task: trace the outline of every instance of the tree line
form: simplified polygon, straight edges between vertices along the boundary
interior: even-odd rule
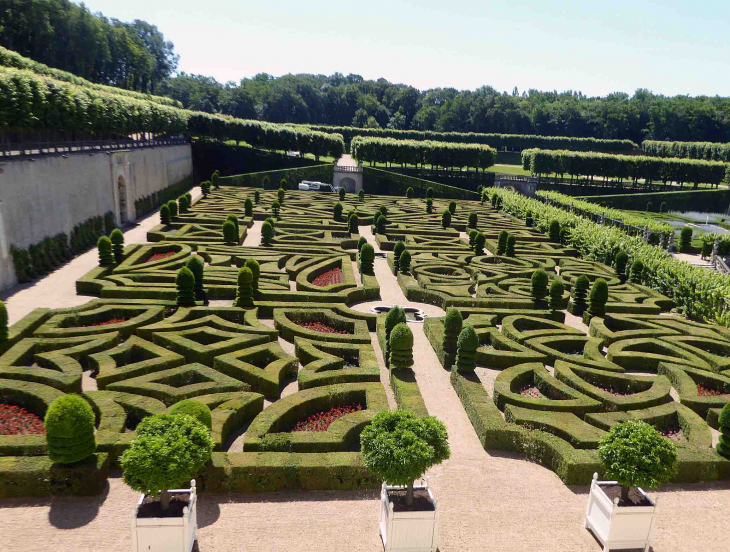
[[[550,150],[530,149],[522,152],[523,168],[537,175],[556,174],[562,176],[567,174],[573,177],[588,177],[592,179],[596,176],[621,179],[630,178],[634,183],[641,179],[651,182],[655,181],[684,183],[693,182],[696,188],[700,184],[710,184],[716,186],[726,178],[730,178],[730,166],[724,163],[691,159],[682,159],[627,155],[616,155],[588,152],[576,152],[564,150]]]
[[[730,162],[730,144],[724,143],[696,142],[689,142],[667,141],[667,142],[647,140],[643,142],[642,148],[647,154],[662,157],[699,159],[711,161],[715,161]]]
[[[496,150],[489,146],[481,144],[464,144],[432,141],[398,140],[390,138],[354,137],[351,143],[351,150],[352,156],[359,160],[372,163],[376,162],[387,163],[409,164],[418,166],[429,165],[441,167],[475,167],[485,169],[493,165],[496,159]]]

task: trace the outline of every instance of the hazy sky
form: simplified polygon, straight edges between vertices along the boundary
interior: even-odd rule
[[[123,20],[142,19],[158,26],[180,55],[179,71],[213,76],[220,81],[235,80],[265,72],[278,76],[288,73],[357,73],[368,79],[382,77],[424,89],[437,86],[471,89],[488,84],[499,90],[536,88],[542,90],[579,90],[590,95],[603,95],[615,91],[631,92],[642,87],[662,94],[719,95],[730,96],[730,2],[726,0],[613,0],[609,2],[590,0],[444,0],[339,2],[319,0],[292,1],[180,0],[87,0],[90,10]]]

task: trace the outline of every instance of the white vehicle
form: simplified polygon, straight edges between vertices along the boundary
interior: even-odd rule
[[[329,184],[313,181],[301,181],[298,186],[299,190],[308,191],[331,192],[331,193],[338,192],[340,188],[336,188]]]

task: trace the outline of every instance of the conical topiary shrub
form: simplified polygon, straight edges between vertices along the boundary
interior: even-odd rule
[[[235,214],[231,213],[228,215],[226,220],[229,220],[234,223],[234,224],[236,228],[236,236],[240,236],[240,229],[238,217]]]
[[[360,273],[372,275],[373,273],[374,253],[374,249],[372,245],[368,243],[363,245],[360,251]]]
[[[334,205],[333,210],[333,219],[336,221],[340,221],[342,216],[343,210],[343,205],[339,202],[338,202]]]
[[[433,188],[429,187],[427,190],[426,195],[427,198],[433,198],[434,196],[434,192]]]
[[[276,222],[275,218],[271,217],[267,217],[264,222],[268,222],[271,226],[273,232],[272,236],[275,235]]]
[[[527,211],[525,219],[525,223],[527,227],[532,227],[534,223],[532,211]]]
[[[570,244],[570,229],[566,226],[565,226],[560,229],[559,234],[559,240],[562,245],[567,246]]]
[[[626,271],[629,259],[628,255],[625,251],[621,251],[616,254],[615,261],[615,268],[616,272],[620,279],[622,283],[626,281]]]
[[[680,233],[680,240],[679,251],[682,253],[691,253],[692,251],[691,241],[692,241],[693,230],[688,227],[683,227]]]
[[[246,267],[242,267],[238,272],[237,289],[236,300],[235,298],[234,306],[243,308],[252,307],[254,306],[253,295],[253,274],[250,268]]]
[[[176,201],[175,200],[171,200],[169,201],[168,201],[167,205],[169,209],[171,219],[178,216],[178,205]]]
[[[545,271],[540,269],[533,272],[531,279],[531,294],[535,301],[542,301],[548,294],[548,288],[549,276]]]
[[[608,298],[608,287],[607,283],[604,279],[600,278],[594,282],[589,295],[589,301],[588,310],[585,311],[583,315],[583,322],[587,325],[589,324],[591,319],[596,316],[600,317],[605,316],[605,309]]]
[[[476,229],[478,221],[478,217],[476,213],[473,212],[469,214],[468,219],[468,227],[472,229]]]
[[[412,187],[408,187],[406,191],[406,197],[409,198],[413,198],[414,196],[414,190]]]
[[[164,225],[169,225],[171,219],[170,210],[167,204],[163,204],[160,210],[160,223]]]
[[[410,329],[406,323],[399,323],[392,330],[390,336],[390,370],[409,368],[413,366],[413,335]]]
[[[644,266],[643,262],[637,259],[632,264],[630,272],[630,276],[629,281],[634,284],[641,284],[643,276],[644,270]]]
[[[442,226],[444,229],[448,228],[451,224],[452,215],[450,211],[448,210],[444,210],[442,214],[442,218],[441,222]]]
[[[253,258],[250,258],[245,261],[244,267],[251,269],[253,279],[252,282],[252,288],[254,292],[258,291],[259,287],[260,270],[260,266],[257,260]]]
[[[364,244],[365,245],[367,243],[367,239],[363,236],[360,236],[357,246],[358,252],[358,256],[360,252]]]
[[[189,201],[186,195],[181,195],[178,199],[179,212],[182,214],[187,213],[189,209]]]
[[[112,252],[112,243],[108,236],[100,236],[97,242],[98,253],[99,259],[99,266],[104,267],[112,266],[115,264],[114,259]]]
[[[112,243],[112,249],[115,263],[118,264],[122,263],[124,258],[124,236],[121,230],[116,227],[110,234],[110,239]]]
[[[0,301],[0,345],[6,342],[8,338],[9,333],[8,326],[8,314],[6,306],[4,302]]]
[[[730,459],[730,401],[723,406],[718,420],[720,433],[721,433],[716,449],[719,454]]]
[[[469,241],[469,245],[473,250],[475,239],[478,233],[478,231],[474,229],[470,229],[467,233]]]
[[[456,356],[458,344],[458,338],[463,326],[463,318],[459,311],[455,308],[451,308],[447,312],[444,319],[444,334],[442,343],[442,347],[444,352],[444,366],[449,369],[454,363]]]
[[[431,214],[433,210],[433,200],[430,198],[429,197],[426,201],[426,212],[427,214]]]
[[[457,208],[457,205],[455,201],[451,201],[449,204],[448,209],[451,214],[454,215]]]
[[[349,218],[348,221],[348,231],[352,234],[357,234],[359,231],[359,219],[357,215],[353,213]]]
[[[558,243],[560,240],[560,223],[556,220],[552,220],[549,225],[549,237],[552,242]]]
[[[358,198],[360,202],[363,202],[365,198],[365,193],[364,189],[361,189],[358,193]]]
[[[484,255],[484,249],[486,241],[486,235],[481,232],[478,232],[474,240],[474,252],[476,256],[480,256]]]
[[[385,233],[388,222],[387,218],[383,215],[378,219],[377,224],[377,229],[378,233],[383,234]]]
[[[274,200],[271,205],[271,210],[273,217],[277,220],[281,219],[280,218],[280,202],[276,200]]]
[[[212,174],[210,180],[211,184],[215,189],[219,189],[220,185],[219,178],[220,178],[220,174],[218,170],[216,169]]]
[[[373,226],[372,230],[374,234],[378,234],[377,230],[379,219],[384,216],[379,212],[380,211],[376,212],[373,218]]]
[[[244,212],[246,217],[252,217],[253,215],[253,203],[250,198],[246,198],[244,205]]]
[[[73,394],[66,394],[54,400],[47,410],[44,421],[49,456],[51,461],[62,464],[71,464],[83,460],[96,452],[95,430],[95,415],[90,405],[81,396]]]
[[[273,228],[271,224],[267,221],[265,221],[262,226],[261,233],[262,238],[261,241],[264,246],[271,246],[273,237]]]
[[[501,256],[505,255],[509,234],[506,230],[502,230],[498,236],[497,251],[497,256]]]
[[[405,249],[405,245],[403,241],[397,241],[394,247],[393,252],[393,261],[394,267],[398,272],[400,257]]]
[[[285,197],[285,191],[284,189],[280,187],[277,191],[277,198],[278,200],[280,205],[283,205]]]
[[[234,222],[230,220],[226,220],[222,226],[222,233],[224,242],[230,244],[234,244],[238,242],[238,235],[236,231],[236,227]]]
[[[409,274],[410,270],[411,259],[411,255],[408,250],[404,250],[401,255],[399,261],[399,269],[401,273],[405,274]]]
[[[385,356],[386,366],[390,366],[390,354],[391,350],[390,343],[390,338],[392,330],[400,323],[406,323],[407,321],[404,309],[398,306],[396,306],[389,310],[385,318],[384,324],[385,328],[385,332],[386,352]]]
[[[508,257],[515,257],[515,250],[516,238],[514,235],[510,234],[507,239],[505,254]]]
[[[476,366],[476,360],[477,352],[480,342],[478,335],[472,326],[465,326],[459,334],[457,341],[457,351],[456,362],[454,368],[465,371],[474,370]]]
[[[193,255],[187,260],[186,267],[193,273],[194,279],[194,291],[196,300],[204,300],[205,296],[204,289],[204,260],[198,255]]]
[[[178,272],[176,278],[176,285],[177,293],[176,300],[178,306],[189,307],[195,306],[195,278],[193,273],[188,267],[182,267]]]
[[[207,198],[210,193],[211,189],[211,185],[209,181],[203,181],[200,183],[201,191],[202,193],[204,198]]]
[[[587,300],[588,290],[590,286],[590,281],[586,275],[582,275],[578,277],[573,285],[572,290],[571,298],[568,305],[568,311],[572,314],[578,316],[582,316],[587,307]]]
[[[554,311],[563,310],[563,302],[562,298],[564,293],[564,285],[562,281],[556,278],[552,283],[549,290],[549,294],[550,298],[549,303],[549,307]]]
[[[255,190],[254,193],[254,202],[257,204],[261,203],[260,202],[260,192],[259,190]]]

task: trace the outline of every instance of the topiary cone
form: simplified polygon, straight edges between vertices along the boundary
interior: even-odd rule
[[[68,394],[55,399],[48,408],[44,420],[49,457],[54,462],[65,464],[71,464],[82,460],[92,455],[96,451],[95,430],[95,415],[90,405],[78,395]]]
[[[587,300],[588,290],[590,286],[590,282],[587,276],[582,275],[578,277],[573,285],[571,297],[568,306],[568,312],[577,316],[581,316],[587,308]]]
[[[551,310],[557,311],[563,309],[563,302],[564,286],[562,281],[557,279],[552,282],[549,292],[550,297],[549,306]]]
[[[252,283],[252,287],[254,291],[258,291],[259,287],[260,270],[260,266],[257,260],[253,258],[250,258],[245,261],[244,266],[245,267],[250,269],[252,273],[253,279]]]
[[[119,264],[123,262],[124,252],[124,236],[121,230],[116,227],[110,234],[110,239],[112,243],[112,249],[114,257],[115,263]]]
[[[535,270],[531,278],[531,293],[533,298],[537,301],[543,300],[548,294],[548,289],[549,275],[543,270]]]
[[[194,279],[194,291],[197,300],[204,300],[204,260],[198,255],[193,255],[187,260],[186,267],[193,273]]]
[[[399,263],[401,255],[405,249],[405,244],[401,241],[397,241],[394,247],[393,252],[394,255],[393,260],[395,268],[397,272],[399,268]]]
[[[0,301],[0,344],[1,344],[7,341],[9,333],[8,326],[8,314],[6,306],[4,302]]]
[[[364,274],[373,274],[374,253],[374,249],[372,245],[367,243],[362,246],[360,253],[360,272]]]
[[[447,311],[444,320],[444,334],[442,343],[442,347],[444,352],[444,366],[449,369],[453,364],[455,360],[458,346],[458,338],[462,330],[463,322],[462,316],[457,309],[452,308]]]
[[[272,240],[274,232],[273,227],[270,222],[266,221],[262,224],[261,234],[262,238],[261,241],[264,246],[272,246]]]
[[[254,307],[253,294],[253,274],[250,268],[244,267],[239,270],[238,275],[238,285],[236,298],[234,304],[234,306],[243,308]]]
[[[587,325],[589,324],[591,319],[596,316],[601,317],[605,316],[605,308],[608,297],[608,286],[606,281],[600,278],[593,283],[589,297],[589,303],[588,310],[583,313],[583,322]]]
[[[467,326],[462,329],[459,335],[457,342],[457,352],[455,368],[461,371],[475,370],[476,365],[477,350],[480,343],[478,335],[472,326]]]
[[[407,274],[410,272],[411,256],[410,252],[408,250],[404,250],[401,255],[399,261],[399,269],[403,274]]]
[[[413,335],[406,323],[399,323],[392,329],[390,337],[390,366],[391,370],[409,368],[413,365]]]
[[[407,321],[404,309],[398,306],[394,306],[386,315],[384,324],[385,326],[385,332],[386,352],[385,356],[386,366],[390,366],[390,352],[391,354],[390,338],[393,328],[401,323],[406,323]]]
[[[112,254],[112,243],[108,236],[102,236],[98,238],[97,244],[99,259],[99,266],[103,267],[114,266],[114,258]]]
[[[730,401],[722,409],[719,418],[719,428],[721,433],[716,449],[719,454],[728,458],[730,458]]]
[[[497,254],[499,256],[503,256],[506,251],[509,234],[506,230],[500,232],[498,239]]]
[[[177,274],[176,280],[177,296],[176,298],[178,306],[189,307],[195,306],[195,278],[193,273],[188,267],[182,267]]]

